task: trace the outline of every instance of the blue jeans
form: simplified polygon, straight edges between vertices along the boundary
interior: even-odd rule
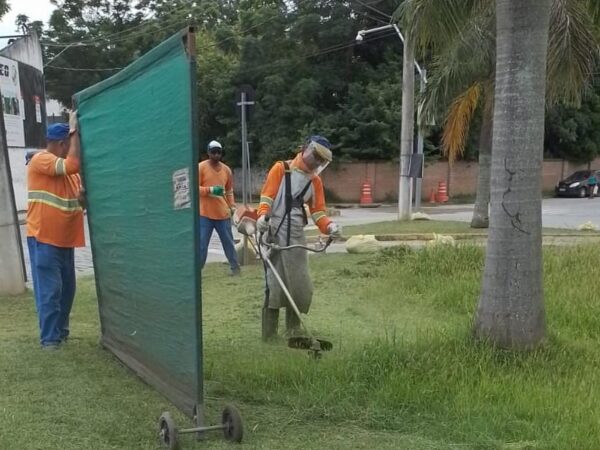
[[[72,307],[75,293],[76,283],[73,248],[62,248],[40,242],[29,236],[27,240],[29,250],[34,293],[40,331],[40,345],[56,345],[69,336],[69,317]]]
[[[240,268],[237,258],[237,254],[235,249],[235,245],[231,228],[231,219],[226,219],[220,220],[210,219],[200,215],[200,265],[202,269],[205,265],[208,253],[208,246],[214,229],[216,230],[222,244],[226,256],[229,262],[232,271],[236,271]]]

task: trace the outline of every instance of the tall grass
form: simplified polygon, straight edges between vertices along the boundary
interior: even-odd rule
[[[311,363],[304,354],[294,354],[281,347],[266,347],[257,343],[258,323],[248,325],[249,341],[238,344],[227,359],[213,355],[209,378],[219,379],[224,393],[253,404],[267,402],[285,406],[296,420],[325,420],[337,423],[353,423],[377,430],[394,430],[455,444],[489,448],[600,448],[600,407],[598,334],[600,330],[600,299],[597,282],[600,271],[598,264],[592,264],[600,248],[592,247],[547,251],[545,257],[545,283],[549,337],[544,346],[533,353],[513,353],[474,343],[470,337],[470,327],[480,288],[483,253],[481,248],[463,246],[458,248],[440,247],[415,252],[402,248],[388,251],[379,256],[328,256],[311,260],[318,288],[309,320],[338,347],[318,363]],[[218,295],[222,286],[206,295]],[[205,327],[211,330],[210,317]],[[253,273],[248,283],[256,281]]]
[[[321,255],[310,258],[315,290],[313,305],[307,318],[310,326],[334,343],[334,350],[315,362],[304,352],[287,348],[283,339],[272,344],[260,343],[260,312],[264,282],[261,267],[246,267],[242,278],[228,278],[225,264],[208,264],[203,277],[205,372],[208,417],[213,423],[223,402],[232,402],[241,407],[246,424],[245,448],[280,449],[451,449],[600,449],[600,296],[598,292],[600,246],[544,250],[548,339],[540,349],[530,353],[513,353],[473,342],[469,332],[479,293],[484,256],[482,247],[430,247],[416,252],[400,246],[376,255]],[[80,450],[81,449],[158,449],[154,422],[161,410],[173,408],[152,389],[137,380],[98,345],[97,311],[92,280],[81,280],[72,319],[73,341],[56,354],[41,353],[36,344],[36,317],[30,296],[0,299],[0,449]],[[214,434],[198,448],[230,448]],[[196,448],[192,439],[184,438],[184,448]],[[182,415],[176,416],[181,425],[187,425]]]

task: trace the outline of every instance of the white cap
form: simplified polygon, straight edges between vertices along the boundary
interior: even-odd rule
[[[208,144],[208,150],[210,150],[212,148],[218,148],[222,149],[223,148],[221,144],[218,141],[214,140]]]

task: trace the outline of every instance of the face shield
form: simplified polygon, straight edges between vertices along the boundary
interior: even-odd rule
[[[309,170],[315,175],[322,173],[332,160],[332,153],[330,149],[320,143],[311,140],[306,146],[303,153],[304,162]]]

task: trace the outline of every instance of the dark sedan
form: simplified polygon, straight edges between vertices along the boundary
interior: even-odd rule
[[[589,195],[589,191],[588,180],[591,175],[595,174],[597,180],[600,181],[600,170],[584,170],[580,171],[577,171],[558,183],[555,188],[555,192],[556,196],[574,196],[583,198]]]

